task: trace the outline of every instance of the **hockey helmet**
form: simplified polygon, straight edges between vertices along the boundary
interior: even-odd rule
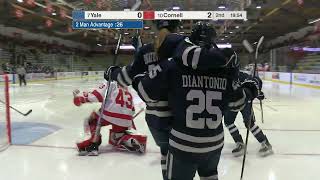
[[[192,42],[197,45],[207,47],[211,47],[214,42],[214,40],[216,37],[216,32],[212,25],[207,22],[199,21],[193,27],[190,37],[191,42]]]
[[[234,75],[238,76],[240,69],[240,61],[238,56],[236,52],[231,48],[225,48],[221,50],[226,58],[226,67],[229,68],[233,69]]]
[[[170,32],[174,32],[179,26],[180,25],[180,21],[178,20],[157,20],[156,23],[157,29],[160,30],[163,28],[165,28],[169,30]]]

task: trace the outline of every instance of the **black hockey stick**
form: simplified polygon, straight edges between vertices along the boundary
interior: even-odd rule
[[[20,114],[24,116],[28,116],[32,111],[32,109],[31,109],[26,113],[24,113],[13,107],[9,105],[10,108],[14,110]],[[4,101],[0,100],[1,103],[6,104]]]
[[[259,40],[256,48],[255,57],[255,68],[257,68],[257,63],[259,51],[259,49],[264,39],[264,36],[262,36]],[[264,116],[263,111],[262,100],[259,100],[260,104],[262,123],[264,123]],[[255,76],[259,77],[259,74],[256,74],[256,70],[255,69],[253,76],[254,78]],[[261,90],[261,88],[259,91],[259,95]]]
[[[261,111],[261,118],[263,124],[264,122],[264,116],[263,109],[262,100],[259,100],[260,107]]]
[[[249,130],[251,126],[252,121],[255,119],[254,115],[254,111],[252,107],[251,108],[251,113],[250,118],[247,129],[246,133],[246,137],[245,146],[243,158],[242,164],[241,175],[240,180],[244,179],[243,178],[244,171],[246,158],[247,150],[248,141],[249,137]]]
[[[252,107],[253,104],[251,100],[251,114],[249,122],[247,127],[246,136],[245,146],[243,158],[242,165],[240,180],[244,179],[243,178],[244,171],[246,158],[248,142],[249,137],[249,133],[252,121],[253,121],[254,117],[254,111]],[[254,51],[252,47],[247,40],[244,40],[243,43],[244,47],[251,53]],[[256,48],[256,58],[257,56],[257,51],[258,53],[259,48],[263,42],[264,36],[262,36],[259,40],[259,41]],[[256,72],[257,64],[257,58],[256,59],[255,57],[255,63],[253,75],[255,76]]]
[[[254,68],[253,77],[259,77],[258,73],[257,75],[256,72],[257,67],[258,53],[259,49],[264,39],[264,36],[262,36],[259,40],[259,41],[256,48],[255,55],[255,64]],[[248,41],[244,39],[243,44],[245,47],[249,52],[249,53],[253,53],[254,51],[252,47]],[[264,123],[264,116],[263,109],[262,100],[259,100],[260,104],[262,123]],[[259,88],[259,95],[261,90]]]
[[[133,115],[133,119],[134,119],[146,109],[142,108],[137,112],[137,113]]]
[[[115,55],[113,61],[113,65],[116,65],[117,61],[118,53],[119,50],[122,37],[122,31],[121,33],[120,31],[118,40],[117,45],[115,50],[115,54],[113,55]]]

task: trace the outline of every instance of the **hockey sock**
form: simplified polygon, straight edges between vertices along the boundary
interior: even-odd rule
[[[261,129],[255,124],[253,124],[251,128],[250,129],[250,130],[257,140],[261,143],[265,141],[266,141],[266,137]]]
[[[168,179],[167,178],[167,174],[166,176],[167,172],[166,159],[167,158],[166,155],[162,155],[161,158],[161,166],[163,177],[164,180]]]
[[[243,140],[241,135],[240,134],[238,128],[234,125],[236,124],[231,124],[227,126],[228,129],[232,137],[236,143],[243,143]]]

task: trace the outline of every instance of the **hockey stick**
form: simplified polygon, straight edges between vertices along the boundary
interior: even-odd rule
[[[109,71],[108,75],[109,74],[107,85],[107,89],[105,93],[103,101],[101,106],[100,111],[99,117],[97,122],[95,134],[93,140],[94,146],[97,146],[98,140],[100,135],[101,125],[101,121],[103,113],[104,108],[108,97],[109,96],[111,81],[111,74]],[[115,64],[117,59],[118,53],[118,51],[120,47],[121,37],[122,39],[122,34],[120,33],[117,45],[115,50],[115,54],[113,62]]]
[[[245,146],[243,158],[242,164],[241,175],[240,180],[244,179],[243,178],[244,171],[246,158],[247,150],[248,141],[249,137],[249,130],[252,122],[255,117],[254,116],[254,112],[252,106],[251,108],[251,113],[250,118],[247,129],[246,133],[246,137]]]
[[[263,124],[264,122],[264,116],[263,109],[262,100],[259,100],[260,107],[261,111],[261,118]]]
[[[255,56],[255,66],[256,66],[258,65],[256,64],[258,59],[258,53],[260,52],[258,52],[261,45],[264,39],[264,36],[262,36],[259,40],[258,44],[257,45]],[[264,115],[263,111],[262,100],[259,100],[260,104],[261,113],[262,123],[264,123]],[[257,74],[257,77],[259,77],[259,74]],[[259,94],[261,90],[262,89],[260,89]],[[255,72],[254,75],[255,77]],[[254,67],[256,68],[258,67]]]
[[[135,114],[134,113],[133,119],[134,119],[146,109],[142,108]]]
[[[259,77],[258,73],[257,75],[256,72],[257,67],[258,53],[259,49],[264,39],[264,36],[263,36],[259,39],[255,52],[255,63],[253,77]],[[245,41],[244,39],[243,44],[249,53],[253,53],[254,51],[251,45],[250,44],[246,39]],[[262,123],[264,123],[264,116],[263,109],[262,100],[259,100],[260,104]],[[259,95],[260,93],[260,88],[259,90]]]
[[[28,112],[24,113],[13,107],[9,105],[10,108],[14,110],[20,114],[24,116],[28,116],[32,111],[32,110],[31,108]],[[1,103],[6,104],[4,101],[0,100]]]
[[[119,34],[119,37],[115,51],[115,55],[113,61],[113,65],[116,65],[118,55],[118,51],[120,47],[120,46],[122,35],[121,31]]]
[[[254,116],[254,111],[252,107],[253,103],[252,105],[251,103],[251,114],[247,129],[246,133],[246,137],[244,153],[243,157],[241,173],[240,180],[244,179],[243,178],[244,171],[246,158],[248,142],[249,137],[249,133],[252,121],[253,121],[255,117]],[[255,77],[257,65],[257,59],[259,47],[260,47],[263,41],[264,37],[263,35],[259,40],[258,44],[256,48],[256,52],[255,61],[254,71],[253,73],[254,77]],[[248,53],[253,53],[254,50],[253,49],[249,42],[246,40],[244,40],[243,43],[244,47],[250,52]],[[250,102],[252,103],[252,101]]]

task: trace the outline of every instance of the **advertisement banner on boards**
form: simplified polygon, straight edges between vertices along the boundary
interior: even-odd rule
[[[280,78],[279,72],[272,72],[272,79],[275,80],[279,80]]]
[[[291,81],[291,73],[279,73],[279,79],[280,81],[289,82]]]
[[[294,73],[293,76],[293,83],[309,85],[320,86],[320,74],[308,74],[298,73]]]
[[[272,72],[265,72],[264,75],[265,80],[272,80]]]

